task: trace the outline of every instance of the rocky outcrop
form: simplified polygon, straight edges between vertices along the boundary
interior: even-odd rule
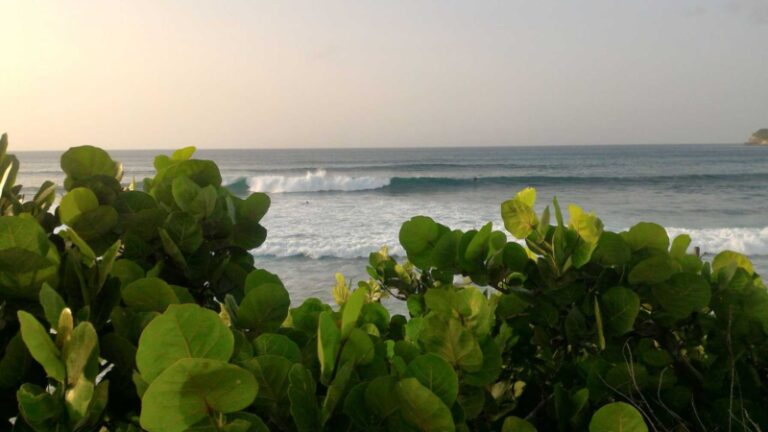
[[[759,130],[752,134],[746,143],[748,145],[768,145],[768,128],[764,128]]]

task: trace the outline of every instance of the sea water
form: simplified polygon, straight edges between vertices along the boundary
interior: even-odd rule
[[[687,233],[706,257],[724,248],[748,253],[760,273],[768,272],[768,148],[737,145],[650,145],[646,146],[576,146],[471,148],[244,150],[201,150],[196,157],[212,159],[219,165],[225,182],[234,193],[267,192],[273,203],[263,223],[268,230],[267,241],[253,252],[257,265],[280,275],[296,302],[310,295],[329,300],[336,271],[353,280],[367,279],[365,268],[368,254],[386,245],[394,256],[404,254],[398,242],[399,225],[414,215],[427,215],[450,227],[462,229],[478,228],[489,221],[501,230],[500,203],[526,186],[537,187],[539,211],[556,195],[562,206],[572,202],[597,213],[609,230],[623,230],[640,221],[653,221],[668,227],[670,236]],[[20,181],[30,195],[45,178],[62,183],[57,153],[20,153],[21,166]],[[112,156],[124,163],[125,181],[138,180],[153,174],[152,159],[157,152],[139,151],[113,151]]]

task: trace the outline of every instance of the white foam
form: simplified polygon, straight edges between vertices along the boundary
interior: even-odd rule
[[[367,176],[355,177],[343,175],[329,174],[323,168],[313,171],[308,171],[302,176],[266,175],[251,177],[248,181],[250,191],[255,192],[283,193],[296,192],[341,191],[353,191],[377,189],[389,185],[391,179],[387,177],[377,177]]]
[[[403,257],[405,254],[396,237],[380,232],[366,235],[364,231],[353,231],[343,234],[327,235],[316,233],[317,237],[311,236],[294,237],[274,235],[261,247],[251,252],[258,256],[287,257],[303,256],[311,259],[330,258],[338,258],[347,259],[364,258],[384,245],[388,245],[391,255]],[[753,257],[768,256],[768,227],[762,228],[710,228],[704,229],[668,228],[670,239],[682,233],[692,237],[691,248],[698,246],[703,254],[715,254],[724,250],[737,251]]]
[[[750,256],[755,256],[768,255],[768,227],[761,228],[710,228],[700,229],[678,228],[668,228],[667,230],[671,238],[679,234],[688,234],[692,240],[692,246],[696,246],[700,247],[702,253],[713,254],[723,250],[731,250],[740,252]]]

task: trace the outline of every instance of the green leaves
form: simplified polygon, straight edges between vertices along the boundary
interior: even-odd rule
[[[673,275],[669,281],[653,287],[653,294],[664,310],[677,318],[685,318],[694,311],[702,309],[709,305],[711,296],[711,289],[709,283],[702,276],[686,273],[681,273]]]
[[[288,397],[290,402],[290,412],[297,429],[302,432],[319,430],[320,414],[316,398],[316,384],[310,371],[305,366],[298,364],[294,364],[289,373]]]
[[[438,315],[432,315],[426,319],[419,337],[421,342],[426,350],[440,355],[454,366],[463,369],[468,372],[474,372],[481,369],[483,362],[483,355],[478,341],[470,331],[464,328],[458,320],[444,318]]]
[[[632,268],[628,276],[628,280],[632,285],[643,284],[655,284],[660,283],[668,279],[671,275],[678,270],[675,264],[667,255],[655,255],[640,262]]]
[[[455,425],[450,411],[441,399],[424,386],[415,378],[407,378],[400,381],[396,386],[397,394],[400,401],[400,410],[405,421],[420,431],[443,432],[450,432],[455,430]]]
[[[457,397],[459,384],[458,377],[450,364],[441,357],[434,354],[426,354],[418,357],[411,361],[406,371],[406,376],[416,378],[425,387],[431,391],[436,395],[444,402],[446,406],[451,406]]]
[[[749,274],[753,274],[754,270],[751,262],[746,256],[737,252],[729,251],[723,251],[716,255],[712,262],[712,271],[716,274],[723,270],[728,269],[730,266],[732,272],[736,268],[742,268]]]
[[[67,177],[65,180],[64,185],[67,190],[71,190],[74,182],[96,176],[105,176],[113,178],[120,179],[122,175],[122,169],[121,165],[111,159],[111,157],[103,150],[99,148],[91,146],[72,147],[61,156],[61,166]]]
[[[348,300],[344,305],[342,314],[341,329],[341,337],[345,339],[347,338],[352,330],[356,325],[368,293],[366,289],[356,289],[350,296]]]
[[[631,250],[629,246],[622,236],[618,234],[610,232],[603,232],[599,239],[595,250],[592,255],[592,260],[597,263],[606,267],[621,266],[629,263],[631,256]]]
[[[136,365],[143,379],[150,383],[160,374],[180,359],[189,358],[203,358],[224,361],[229,360],[234,350],[234,339],[230,331],[215,312],[191,304],[169,306],[165,313],[151,321],[142,332],[136,355]]]
[[[179,176],[172,180],[172,194],[176,205],[183,211],[193,216],[197,219],[202,219],[211,215],[214,210],[218,196],[215,188],[211,185],[201,188],[187,176]]]
[[[468,231],[452,230],[422,215],[405,222],[398,235],[410,261],[399,262],[384,249],[369,256],[368,281],[349,281],[339,275],[334,293],[339,311],[313,298],[292,309],[288,292],[278,276],[256,268],[250,251],[267,237],[261,221],[271,202],[265,193],[239,198],[222,186],[216,163],[192,159],[194,147],[156,158],[157,176],[143,180],[145,193],[120,184],[121,167],[103,151],[89,146],[72,149],[62,157],[67,192],[54,214],[55,184],[45,182],[32,201],[25,201],[15,180],[19,161],[7,153],[4,135],[0,144],[0,331],[0,413],[23,430],[135,430],[137,417],[147,431],[213,430],[243,432],[271,430],[480,430],[525,431],[540,430],[647,431],[643,416],[661,400],[666,407],[647,416],[661,427],[697,428],[721,425],[725,417],[748,419],[755,427],[768,428],[761,389],[766,385],[768,329],[768,292],[746,255],[728,250],[717,255],[711,265],[688,251],[693,239],[684,234],[671,241],[662,226],[641,222],[622,234],[606,231],[597,216],[571,204],[567,226],[556,198],[538,217],[534,210],[536,191],[526,188],[501,206],[505,228],[524,242],[513,242],[489,223]],[[380,300],[388,294],[406,301],[412,319],[390,313]],[[643,412],[616,399],[643,401]],[[738,398],[731,399],[732,377],[737,377]]]
[[[317,351],[318,359],[320,364],[321,380],[324,384],[330,382],[335,366],[336,360],[341,344],[341,334],[332,317],[332,313],[327,311],[319,313],[317,340]]]
[[[151,432],[180,432],[186,430],[207,417],[213,422],[217,421],[214,413],[231,413],[245,408],[253,402],[258,390],[258,384],[251,373],[239,367],[218,360],[194,358],[185,358],[176,362],[156,377],[142,397],[141,426]]]
[[[82,214],[95,209],[100,205],[95,194],[89,189],[82,187],[71,189],[62,199],[59,208],[60,217],[63,223],[72,226],[77,219]]]
[[[599,409],[593,416],[588,427],[590,432],[647,432],[648,430],[641,414],[632,406],[623,402],[614,402],[606,405]]]
[[[279,280],[275,282],[265,282],[263,274],[255,272],[249,274],[245,282],[246,295],[240,304],[238,312],[238,322],[241,326],[261,333],[266,332],[272,332],[279,328],[287,316],[290,305],[290,299],[287,291]]]
[[[601,297],[601,310],[603,317],[603,323],[607,334],[614,335],[621,335],[633,329],[635,320],[639,313],[640,309],[640,297],[633,291],[627,288],[621,287],[613,287],[606,291]]]
[[[506,418],[503,424],[501,432],[536,432],[536,428],[527,421],[521,418],[515,416],[511,416]]]
[[[60,382],[65,382],[66,377],[65,366],[61,359],[59,350],[54,344],[48,333],[40,323],[30,314],[23,311],[18,311],[18,319],[21,326],[21,335],[30,353],[35,360],[42,365],[48,376]]]
[[[506,229],[515,237],[519,239],[525,239],[534,230],[538,223],[538,219],[533,208],[536,200],[536,191],[532,188],[526,188],[518,193],[513,199],[504,202],[501,206],[501,214]]]
[[[435,222],[430,218],[422,216],[417,216],[402,225],[399,235],[400,242],[408,255],[408,259],[416,266],[423,269],[428,268],[432,262],[432,251],[439,239],[447,230],[447,228]]]
[[[670,244],[668,235],[665,229],[658,224],[645,222],[641,222],[633,226],[628,232],[622,233],[622,236],[634,251],[646,248],[661,251],[667,251]]]
[[[170,304],[178,304],[179,300],[173,289],[164,280],[154,277],[139,279],[127,285],[122,291],[122,297],[126,305],[130,306],[139,311],[150,311],[163,312]]]

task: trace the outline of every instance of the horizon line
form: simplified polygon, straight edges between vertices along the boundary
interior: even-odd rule
[[[295,150],[299,151],[314,150],[414,150],[437,149],[472,149],[525,148],[551,148],[574,147],[608,147],[643,146],[709,146],[722,145],[749,146],[744,142],[740,143],[728,142],[715,142],[703,143],[687,142],[685,143],[625,143],[621,144],[611,143],[585,144],[546,144],[532,145],[528,144],[486,145],[479,146],[463,145],[452,146],[448,145],[402,146],[372,146],[358,147],[336,146],[306,147],[231,147],[215,148],[195,146],[197,151],[229,151],[252,150],[283,150],[288,151]],[[173,151],[187,146],[176,147],[134,148],[106,148],[91,144],[81,144],[85,145],[93,145],[108,151],[130,152],[141,151]],[[8,153],[63,152],[72,147],[68,147],[64,149],[36,149],[13,151],[11,145],[9,145]]]

